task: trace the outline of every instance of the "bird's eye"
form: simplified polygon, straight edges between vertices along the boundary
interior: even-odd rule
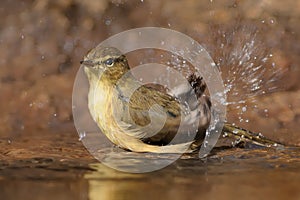
[[[112,66],[114,62],[114,59],[112,58],[110,58],[104,61],[104,63],[108,66]]]

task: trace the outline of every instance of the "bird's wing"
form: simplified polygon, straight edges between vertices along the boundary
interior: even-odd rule
[[[157,140],[164,137],[168,133],[163,131],[163,127],[168,127],[168,130],[176,130],[176,128],[180,122],[181,110],[180,104],[178,102],[175,98],[167,94],[146,86],[141,86],[133,93],[128,102],[125,101],[120,98],[118,100],[118,105],[122,104],[123,106],[119,106],[120,110],[118,112],[120,117],[118,121],[118,125],[125,130],[130,135],[140,139],[155,136]]]

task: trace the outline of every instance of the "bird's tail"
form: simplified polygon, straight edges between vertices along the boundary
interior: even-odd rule
[[[284,145],[280,143],[269,139],[265,137],[259,133],[255,133],[244,129],[233,125],[229,123],[225,123],[223,129],[223,136],[226,137],[232,137],[236,139],[238,143],[241,142],[247,142],[255,144],[260,146],[269,147],[275,147],[277,148],[284,147]]]

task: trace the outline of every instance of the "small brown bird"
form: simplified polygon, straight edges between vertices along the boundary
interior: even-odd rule
[[[206,86],[202,79],[192,74],[188,79],[192,89],[186,94],[195,94],[197,98],[197,103],[190,108],[190,112],[186,114],[182,110],[187,109],[180,103],[179,99],[172,96],[153,87],[143,85],[131,74],[127,59],[118,49],[111,47],[104,47],[98,46],[90,51],[81,63],[88,78],[90,86],[88,97],[88,106],[92,117],[102,131],[112,143],[122,148],[136,152],[171,153],[181,153],[194,151],[201,145],[210,122],[211,116],[211,104],[209,98],[204,93]],[[278,145],[277,143],[250,132],[226,123],[223,129],[223,135],[233,136],[242,140],[249,141],[265,146],[274,146]],[[189,134],[188,127],[185,128],[186,132],[180,136],[178,140],[174,140],[175,135],[178,134],[178,129],[182,120],[185,120],[187,125],[197,123],[197,134]],[[195,120],[200,118],[199,122]]]

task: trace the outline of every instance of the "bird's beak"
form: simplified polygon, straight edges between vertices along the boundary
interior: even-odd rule
[[[83,65],[85,73],[88,75],[92,74],[96,74],[95,73],[96,70],[92,68],[94,65],[94,63],[92,61],[88,60],[84,60],[79,62],[81,63],[79,64]]]
[[[96,64],[92,61],[90,60],[84,60],[79,62],[81,63],[79,64],[85,65],[87,67],[92,67]]]

